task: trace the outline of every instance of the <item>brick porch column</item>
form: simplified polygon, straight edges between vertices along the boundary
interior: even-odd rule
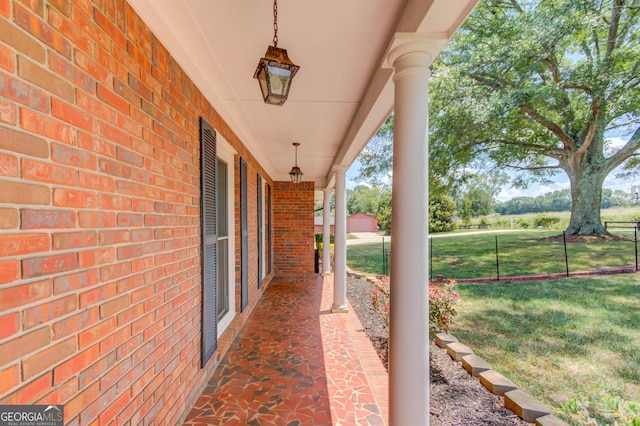
[[[429,425],[429,347],[428,324],[428,153],[428,82],[430,75],[429,66],[432,60],[431,45],[422,34],[396,34],[393,46],[388,55],[387,60],[394,70],[394,121],[392,227],[393,246],[391,256],[389,374],[390,426]]]
[[[334,299],[332,307],[332,312],[347,312],[346,283],[346,171],[347,167],[335,167],[336,176],[335,195],[335,209],[334,264]]]
[[[327,275],[331,273],[330,254],[330,235],[331,231],[330,222],[330,197],[333,189],[325,188],[323,191],[324,198],[323,201],[323,258],[322,262],[323,266],[322,274]]]

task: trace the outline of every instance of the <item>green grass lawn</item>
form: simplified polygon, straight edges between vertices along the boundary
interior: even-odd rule
[[[460,284],[456,288],[460,296],[456,323],[450,332],[499,371],[542,402],[557,416],[574,425],[596,424],[588,421],[595,418],[598,425],[640,425],[640,274],[621,274],[623,275],[518,283],[505,283],[478,285]]]
[[[500,277],[549,273],[562,273],[566,271],[564,246],[561,231],[521,231],[511,233],[444,236],[431,239],[432,275],[442,275],[448,278],[493,278],[497,277],[496,260],[496,235],[498,239],[498,257]],[[598,240],[587,243],[567,243],[567,252],[570,272],[635,265],[635,249],[632,232],[621,232],[617,234],[629,237],[630,241],[608,241]],[[381,243],[347,246],[347,263],[351,269],[370,274],[382,274],[383,268]],[[387,242],[385,247],[390,248],[391,244]]]

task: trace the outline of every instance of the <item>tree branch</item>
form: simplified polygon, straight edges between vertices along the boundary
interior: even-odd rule
[[[577,152],[581,157],[583,155],[591,144],[595,135],[597,127],[598,118],[600,114],[600,103],[597,98],[593,98],[591,107],[592,111],[592,119],[588,126],[583,132],[581,136],[582,144]]]
[[[545,146],[532,143],[515,141],[503,139],[494,139],[490,141],[492,142],[504,145],[515,146],[526,148],[530,150],[534,150],[546,156],[559,160],[566,157],[566,153],[562,149],[550,147]]]
[[[552,121],[547,119],[538,112],[533,108],[522,104],[517,106],[522,110],[536,122],[556,135],[564,145],[566,149],[573,150],[575,149],[575,143],[571,137],[564,132],[562,128]]]
[[[638,119],[637,119],[622,123],[618,124],[611,124],[606,128],[605,133],[610,131],[613,130],[624,127],[628,127],[633,124],[640,124],[640,118]]]
[[[594,48],[596,55],[595,55],[598,60],[601,56],[600,49],[600,44],[598,36],[596,31],[594,29],[592,33],[593,34],[594,46]]]
[[[615,154],[608,159],[606,167],[608,173],[624,162],[625,160],[631,156],[636,156],[640,154],[634,152],[640,150],[640,127],[638,127],[632,136],[626,144]]]
[[[629,78],[620,82],[620,84],[615,87],[607,97],[605,101],[610,102],[619,99],[623,95],[630,89],[634,88],[640,83],[640,79],[637,75],[640,70],[640,61],[638,61],[629,73]]]
[[[592,93],[592,88],[588,86],[579,84],[575,84],[563,82],[560,85],[561,88],[566,89],[580,90],[585,92],[588,93]]]
[[[555,61],[556,60],[549,57],[547,58],[542,59],[542,61],[547,67],[547,68],[551,71],[554,82],[559,86],[561,82],[561,80],[559,70]]]
[[[561,99],[562,107],[561,112],[564,118],[566,126],[575,121],[575,115],[569,98],[566,90],[562,90],[560,97]],[[543,59],[543,63],[547,65],[552,74],[553,79],[557,87],[564,89],[566,89],[566,85],[562,81],[556,58],[549,54],[548,58]]]
[[[524,167],[512,165],[508,165],[507,167],[517,170],[528,171],[549,170],[557,170],[561,168],[559,165],[555,166],[536,166]]]
[[[608,35],[607,42],[607,48],[606,52],[605,59],[609,59],[616,46],[618,31],[619,23],[621,15],[621,9],[624,4],[624,0],[614,0],[612,9]]]
[[[478,74],[472,73],[473,74],[469,74],[469,77],[478,82],[486,86],[490,87],[494,89],[499,89],[503,87],[502,85],[490,78]]]
[[[513,6],[518,12],[523,13],[523,10],[519,4],[516,0],[512,0],[510,1]]]

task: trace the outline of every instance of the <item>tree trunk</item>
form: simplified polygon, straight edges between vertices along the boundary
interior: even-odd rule
[[[571,184],[572,206],[572,210],[570,222],[566,231],[567,235],[602,235],[607,233],[601,222],[601,210],[602,186],[604,178],[603,174],[588,168],[579,171],[573,175],[569,173]]]

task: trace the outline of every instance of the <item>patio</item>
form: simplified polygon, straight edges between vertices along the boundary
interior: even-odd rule
[[[333,276],[310,276],[303,278],[275,278],[223,358],[218,369],[208,383],[186,418],[185,425],[257,425],[261,424],[298,425],[362,424],[379,425],[388,424],[387,374],[352,309],[347,313],[331,313]]]

